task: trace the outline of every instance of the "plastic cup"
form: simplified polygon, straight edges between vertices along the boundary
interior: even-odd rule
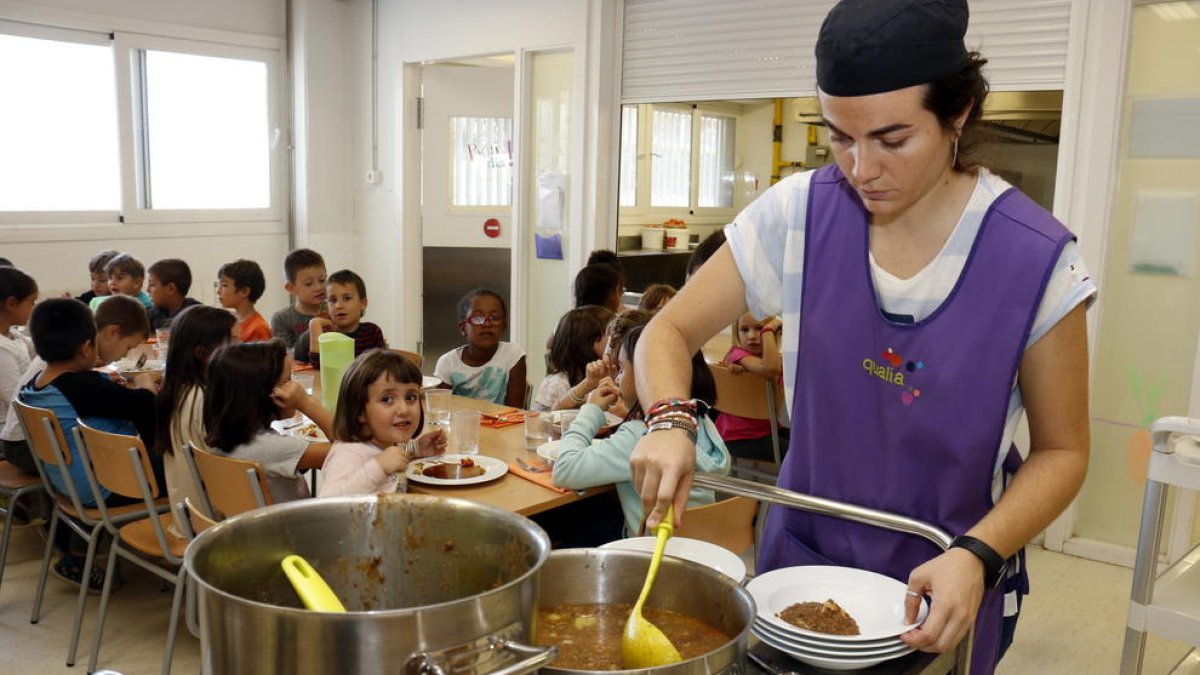
[[[452,437],[458,453],[473,455],[479,453],[479,441],[481,422],[481,412],[476,410],[463,410],[452,413]]]
[[[424,391],[425,403],[425,421],[431,430],[444,429],[448,437],[451,432],[450,424],[451,408],[451,393],[449,389],[435,388]]]
[[[160,328],[155,330],[155,334],[156,344],[165,352],[169,346],[171,331],[167,329]]]
[[[536,452],[537,448],[546,443],[550,439],[551,427],[551,412],[527,411],[524,418],[525,450],[531,452]]]
[[[315,374],[310,372],[302,372],[300,373],[293,373],[291,376],[291,380],[301,385],[307,394],[311,396],[314,392],[315,378]]]
[[[562,410],[557,412],[557,423],[552,426],[552,435],[560,440],[570,428],[578,414],[578,410]]]

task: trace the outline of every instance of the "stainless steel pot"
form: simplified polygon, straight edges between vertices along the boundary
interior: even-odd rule
[[[748,638],[756,611],[754,601],[746,590],[730,578],[711,568],[693,562],[664,557],[646,605],[689,615],[701,620],[733,637],[725,644],[712,652],[672,665],[641,671],[617,671],[679,675],[706,675],[742,672]],[[639,595],[651,558],[650,553],[607,549],[569,549],[553,551],[540,573],[538,607],[547,608],[565,604],[634,603]],[[557,668],[551,664],[543,673],[591,673],[596,671],[579,671]]]
[[[535,609],[538,571],[549,555],[549,538],[534,522],[504,510],[464,500],[414,495],[395,495],[306,500],[273,506],[231,518],[204,532],[187,549],[184,565],[197,589],[203,672],[208,674],[277,673],[520,673],[536,669],[553,658],[554,650],[520,645],[530,632]],[[289,553],[302,555],[320,572],[347,607],[345,615],[304,610],[278,564]]]

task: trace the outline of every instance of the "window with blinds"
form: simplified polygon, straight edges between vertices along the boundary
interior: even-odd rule
[[[821,23],[835,0],[625,0],[622,75],[622,102],[632,103],[807,96],[816,94],[814,47]],[[970,0],[971,16],[966,40],[968,48],[980,50],[989,61],[987,71],[994,90],[1063,89],[1065,84],[1065,67],[1072,0]]]
[[[453,172],[452,207],[511,206],[512,202],[513,169],[512,118],[476,117],[451,117],[452,142],[451,147]]]
[[[622,107],[619,170],[619,207],[636,207],[637,199],[638,175],[638,107],[634,105],[627,105]]]
[[[650,207],[687,207],[690,203],[692,135],[692,116],[691,111],[655,107],[652,112],[651,167],[651,184]]]

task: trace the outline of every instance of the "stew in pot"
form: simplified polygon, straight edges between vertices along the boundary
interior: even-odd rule
[[[621,660],[621,636],[633,605],[620,603],[563,605],[539,609],[535,634],[535,644],[558,646],[559,653],[552,666],[556,668],[575,670],[619,670],[623,668]],[[668,637],[685,660],[705,654],[727,643],[732,637],[691,616],[660,609],[643,607],[643,616],[660,629]]]

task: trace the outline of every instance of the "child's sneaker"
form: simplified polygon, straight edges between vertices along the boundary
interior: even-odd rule
[[[52,568],[53,573],[60,579],[77,586],[82,583],[82,575],[83,559],[70,555],[64,555]],[[94,565],[87,579],[89,595],[98,595],[102,592],[104,577],[104,570],[100,567]]]

